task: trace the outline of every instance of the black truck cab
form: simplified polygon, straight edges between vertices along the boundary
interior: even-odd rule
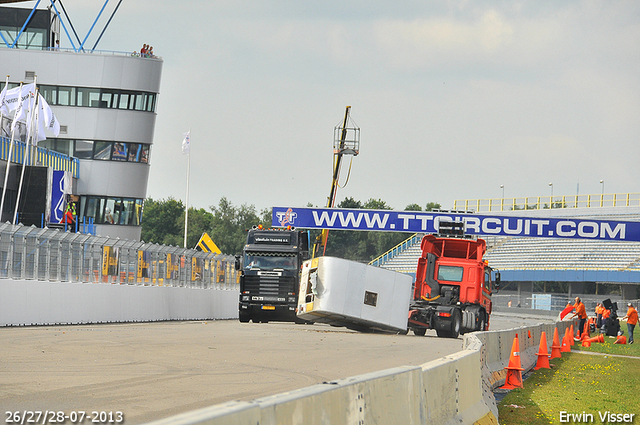
[[[240,281],[239,318],[240,322],[267,322],[271,320],[284,321],[297,321],[296,310],[301,263],[309,258],[309,239],[306,231],[298,231],[292,228],[278,229],[263,229],[259,227],[254,227],[248,231],[246,244],[243,249],[242,258],[236,258],[236,269],[241,271]]]

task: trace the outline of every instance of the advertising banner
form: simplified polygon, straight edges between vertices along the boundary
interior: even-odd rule
[[[118,276],[119,256],[119,248],[117,247],[104,246],[103,249],[102,276]]]
[[[217,262],[216,273],[216,283],[225,283],[226,269],[226,261],[222,261],[218,260]]]
[[[603,240],[640,241],[640,222],[609,220],[601,220],[570,218],[495,216],[459,213],[378,210],[357,209],[301,208],[273,207],[272,226],[293,226],[297,228],[403,232],[420,233],[437,233],[440,221],[465,221],[466,234],[475,235],[510,236],[560,238]]]
[[[179,256],[175,254],[167,254],[166,273],[166,278],[168,279],[179,280]]]
[[[145,283],[149,282],[149,272],[150,252],[146,251],[138,250],[137,273],[137,283]]]
[[[198,281],[202,280],[203,259],[194,257],[192,257],[191,264],[191,281]]]
[[[49,222],[54,223],[59,223],[62,219],[66,205],[65,194],[71,193],[70,174],[69,172],[54,170],[52,177],[50,215]]]

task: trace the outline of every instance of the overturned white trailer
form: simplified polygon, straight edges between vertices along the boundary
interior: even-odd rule
[[[319,257],[303,262],[298,299],[297,317],[309,321],[347,327],[358,330],[369,330],[376,329],[394,332],[406,332],[407,328],[409,307],[412,295],[413,278],[408,275],[352,261],[331,257]]]

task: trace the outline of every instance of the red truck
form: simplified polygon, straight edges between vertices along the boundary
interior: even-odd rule
[[[435,329],[439,337],[457,338],[459,334],[488,329],[492,305],[491,300],[492,291],[499,288],[500,274],[498,270],[493,271],[483,259],[487,243],[481,239],[472,239],[464,236],[464,223],[452,222],[441,222],[438,235],[426,235],[421,242],[422,254],[418,262],[412,300],[409,307],[408,327],[417,335],[425,335],[427,329]],[[492,281],[492,270],[494,274]]]

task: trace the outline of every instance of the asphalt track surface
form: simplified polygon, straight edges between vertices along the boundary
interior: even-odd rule
[[[242,324],[234,320],[214,321],[5,328],[0,329],[0,405],[4,423],[11,423],[9,412],[49,411],[84,412],[89,416],[83,423],[90,423],[92,412],[123,412],[125,424],[138,424],[233,400],[250,400],[330,381],[400,366],[418,365],[461,350],[462,339],[441,339],[430,330],[425,337],[371,333],[366,334],[324,325],[299,325],[284,323]],[[492,329],[506,329],[546,321],[540,318],[493,315],[491,321]]]

